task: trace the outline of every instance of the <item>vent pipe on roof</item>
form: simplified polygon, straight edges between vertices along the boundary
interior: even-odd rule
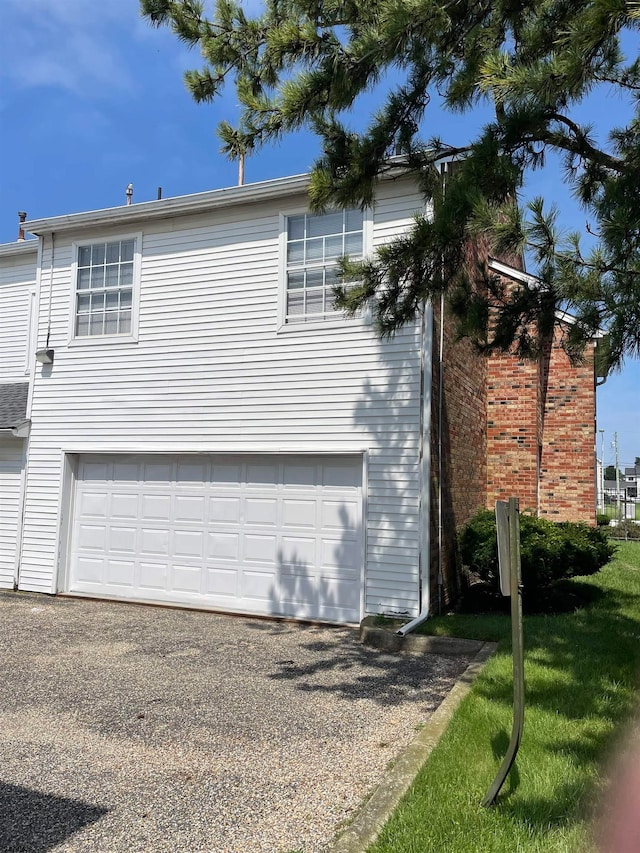
[[[126,205],[128,206],[132,204],[133,190],[133,184],[129,183],[126,189]]]
[[[25,241],[25,234],[24,230],[23,225],[27,217],[27,213],[24,211],[19,211],[18,213],[19,223],[19,227],[17,241]]]

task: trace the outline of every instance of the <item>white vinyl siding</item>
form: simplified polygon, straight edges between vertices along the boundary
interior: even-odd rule
[[[36,262],[37,254],[35,246],[18,250],[15,255],[0,256],[0,383],[25,381],[25,375],[29,372],[31,358],[33,354],[32,325],[35,307]]]
[[[21,588],[52,592],[63,583],[56,569],[59,533],[69,519],[61,487],[65,454],[105,453],[180,454],[187,453],[366,454],[365,612],[418,613],[418,588],[420,464],[420,334],[418,324],[408,326],[392,339],[380,342],[373,327],[360,322],[320,325],[295,324],[279,335],[278,299],[281,282],[281,213],[303,209],[306,200],[299,195],[286,202],[264,202],[151,222],[143,227],[138,342],[91,340],[92,346],[64,346],[75,294],[72,241],[57,235],[51,313],[51,346],[55,348],[55,363],[49,371],[37,370],[34,395],[21,578]],[[374,245],[386,241],[411,224],[414,212],[422,208],[421,196],[407,181],[381,186],[372,216],[371,238]],[[79,245],[112,238],[110,233],[73,235]],[[46,336],[46,315],[40,311],[40,346]],[[47,283],[50,249],[43,256],[43,281]],[[46,305],[50,294],[45,283],[40,301]]]
[[[19,527],[22,474],[24,459],[24,443],[20,440],[4,438],[0,434],[0,588],[13,588],[20,533]]]

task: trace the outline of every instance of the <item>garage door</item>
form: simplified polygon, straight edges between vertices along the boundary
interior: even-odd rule
[[[22,440],[0,438],[0,588],[13,588],[19,533],[19,513],[24,451],[24,444]]]
[[[181,457],[135,456],[79,456],[71,540],[69,591],[93,595],[187,604],[235,611],[351,622],[359,621],[363,555],[362,494],[362,456],[311,457],[310,456],[187,456]]]

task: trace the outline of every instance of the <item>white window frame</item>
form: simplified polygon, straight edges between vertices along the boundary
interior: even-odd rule
[[[142,232],[132,233],[88,236],[87,238],[77,240],[72,243],[72,254],[70,300],[68,339],[68,346],[97,346],[106,344],[129,343],[134,343],[138,341],[139,306],[141,270],[142,242]],[[97,243],[123,241],[134,241],[131,322],[131,332],[124,334],[87,335],[81,336],[76,335],[76,321],[78,260],[80,248]]]
[[[287,289],[287,252],[288,234],[287,225],[289,217],[310,213],[308,206],[297,206],[281,211],[279,215],[279,276],[278,299],[278,332],[290,333],[294,332],[298,333],[323,329],[352,327],[356,325],[369,325],[371,321],[370,312],[366,311],[354,317],[347,317],[342,312],[337,312],[328,316],[320,316],[316,319],[307,319],[301,322],[291,323],[286,323]],[[363,212],[363,252],[362,259],[366,259],[371,256],[373,248],[373,213],[371,208],[366,208]]]

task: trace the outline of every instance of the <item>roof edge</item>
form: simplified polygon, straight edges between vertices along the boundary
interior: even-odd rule
[[[307,190],[309,183],[309,174],[303,174],[220,189],[121,206],[39,219],[29,220],[24,223],[25,230],[32,234],[39,235],[63,232],[85,227],[137,222],[141,220],[161,219],[229,206],[236,204],[248,203],[276,198]]]
[[[38,251],[39,240],[21,240],[8,243],[0,244],[0,257],[15,255],[27,254]]]

